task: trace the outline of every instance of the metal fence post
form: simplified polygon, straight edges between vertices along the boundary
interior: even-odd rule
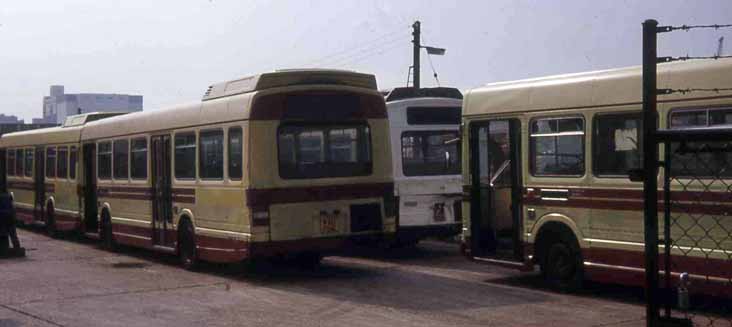
[[[646,309],[646,316],[647,326],[656,326],[659,319],[658,276],[658,214],[657,210],[658,192],[657,187],[658,165],[658,148],[655,137],[656,132],[657,102],[657,87],[656,83],[657,75],[657,30],[658,22],[654,20],[646,20],[643,24],[643,69],[642,73],[643,83],[643,148],[644,188],[644,207],[645,217],[644,221],[645,257],[645,264],[646,286],[645,291],[647,304]]]

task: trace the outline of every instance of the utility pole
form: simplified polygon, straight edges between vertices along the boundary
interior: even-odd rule
[[[413,25],[412,24],[413,30],[413,77],[413,86],[416,90],[420,88],[420,57],[421,45],[420,41],[421,37],[421,25],[420,21],[415,21]]]
[[[659,276],[658,255],[658,202],[657,177],[659,166],[658,147],[656,143],[657,99],[657,44],[658,22],[654,20],[647,20],[643,23],[642,64],[643,137],[644,203],[644,212],[645,268],[646,318],[648,327],[656,326],[659,319],[659,309],[658,280]]]
[[[724,37],[720,37],[718,40],[718,46],[716,54],[716,56],[722,56],[723,52],[724,42]]]

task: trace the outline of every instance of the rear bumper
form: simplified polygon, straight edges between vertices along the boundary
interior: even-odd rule
[[[452,224],[429,225],[415,226],[399,226],[396,235],[397,239],[401,241],[418,240],[430,237],[448,237],[456,235],[462,230],[462,223],[454,223]]]
[[[197,248],[199,257],[205,261],[223,263],[233,263],[254,258],[264,258],[282,256],[306,252],[316,252],[322,254],[336,254],[365,242],[377,242],[394,235],[377,232],[376,233],[353,235],[336,237],[301,239],[295,240],[252,242],[239,240],[197,236]]]

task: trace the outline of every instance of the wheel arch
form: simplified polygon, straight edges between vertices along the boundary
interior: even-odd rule
[[[540,263],[545,253],[545,244],[558,239],[563,235],[566,237],[570,237],[575,240],[576,244],[580,250],[589,246],[588,242],[584,241],[581,232],[574,222],[567,216],[559,214],[549,214],[542,217],[532,230],[530,242],[533,243],[534,251],[534,262]]]

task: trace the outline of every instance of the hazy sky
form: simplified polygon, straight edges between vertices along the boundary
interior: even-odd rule
[[[460,1],[312,0],[294,1],[188,0],[137,0],[115,1],[83,0],[0,0],[0,113],[15,114],[27,120],[41,115],[43,97],[51,84],[64,84],[68,93],[91,92],[144,94],[144,110],[151,110],[177,103],[197,101],[212,83],[279,68],[316,67],[344,68],[376,74],[380,88],[404,86],[411,61],[411,24],[416,18],[422,21],[424,43],[447,48],[446,56],[432,58],[442,85],[469,88],[491,82],[641,64],[641,21],[652,17],[664,24],[732,23],[732,1],[585,1],[516,1],[500,0]],[[732,53],[732,30],[664,34],[659,39],[659,55],[712,55],[716,50],[718,37],[726,36],[728,53]],[[427,87],[435,84],[427,57],[422,58],[422,84]]]

